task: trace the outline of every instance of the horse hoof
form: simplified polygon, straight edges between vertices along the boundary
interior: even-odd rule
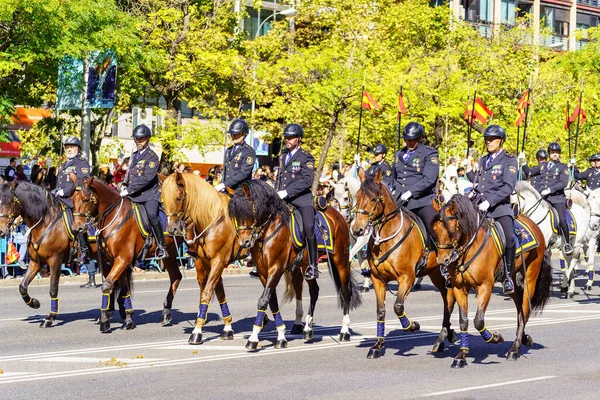
[[[303,332],[303,326],[300,324],[294,324],[290,332],[292,334],[296,334],[296,335],[304,333]]]
[[[223,331],[220,335],[220,339],[223,340],[233,340],[234,338],[234,332],[232,331]]]
[[[248,341],[245,347],[248,351],[257,351],[258,349],[258,342]]]
[[[127,316],[125,310],[124,310],[120,308],[119,309],[119,315],[122,321],[125,321]]]
[[[131,330],[135,328],[136,327],[133,321],[129,320],[130,321],[126,321],[122,324],[121,329],[126,330]]]
[[[573,299],[575,295],[575,293],[573,292],[571,293],[569,293],[568,296],[569,299]]]
[[[502,335],[498,333],[494,333],[494,336],[497,336],[497,341],[494,343],[499,344],[504,342],[504,339]]]
[[[100,325],[100,329],[101,333],[106,333],[110,332],[110,321],[108,321],[102,322],[101,320]]]
[[[161,324],[163,326],[168,326],[172,325],[172,316],[170,312],[168,314],[164,314],[162,319]]]
[[[351,337],[349,332],[344,332],[346,333],[340,333],[338,337],[338,340],[341,342],[347,342],[351,340]]]
[[[568,287],[561,287],[560,289],[560,293],[563,294],[567,293],[568,291]]]
[[[375,359],[380,358],[381,354],[381,349],[375,348],[376,349],[371,348],[368,353],[367,358],[368,359]]]
[[[314,331],[312,330],[307,330],[309,331],[304,331],[304,340],[307,341],[312,340],[314,336]]]
[[[465,368],[463,367],[467,366],[467,362],[465,359],[461,358],[462,359],[454,359],[452,364],[451,367],[452,368],[458,369],[459,368]]]
[[[30,307],[34,309],[38,309],[40,308],[40,304],[39,300],[35,299],[32,299],[31,304],[30,302]]]
[[[522,344],[523,344],[528,347],[531,347],[533,344],[534,343],[532,338],[530,335],[526,334],[524,334],[522,340]]]
[[[420,324],[414,321],[413,322],[409,328],[408,331],[411,332],[415,332],[420,330]]]
[[[457,336],[455,331],[456,330],[450,329],[448,333],[447,339],[449,342],[450,343],[455,343],[457,340]]]
[[[506,359],[508,361],[517,361],[518,359],[518,352],[516,351],[511,349],[507,354]]]
[[[190,336],[189,340],[188,338],[188,343],[191,345],[198,345],[202,344],[202,333],[192,333]]]
[[[445,346],[443,341],[436,341],[433,346],[432,351],[434,353],[444,352],[443,351]]]
[[[583,290],[590,291],[593,289],[592,286],[593,285],[586,285],[583,289]]]
[[[43,319],[41,323],[40,324],[40,328],[48,328],[52,327],[53,323],[53,321],[49,319]]]
[[[284,339],[285,340],[279,340],[275,343],[274,348],[277,349],[283,349],[288,347],[288,341]]]

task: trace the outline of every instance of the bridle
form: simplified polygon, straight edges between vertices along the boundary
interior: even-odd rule
[[[88,196],[82,186],[76,186],[73,191],[73,193],[77,191],[81,192],[84,198],[89,201],[93,205],[98,204],[98,200],[96,196],[95,197],[90,189]],[[82,217],[86,219],[90,223],[94,224],[94,217],[91,216],[91,211],[88,207],[88,211],[84,213],[82,212],[76,212],[74,209],[72,213],[73,217]]]
[[[250,234],[254,241],[258,240],[264,233],[266,227],[268,226],[272,219],[272,217],[268,218],[260,225],[256,225],[256,209],[253,201],[247,196],[246,197],[252,206],[253,216],[252,221],[254,222],[250,225],[239,225],[239,224],[236,218],[232,218],[237,238],[240,236],[240,232],[245,231],[250,231]]]
[[[182,189],[180,192],[180,196],[175,200],[180,201],[181,205],[179,210],[175,213],[165,213],[167,220],[171,218],[176,218],[176,221],[182,221],[184,225],[184,231],[186,231],[194,224],[191,218],[185,216],[185,203],[187,195],[186,191]],[[195,226],[194,229],[195,231]]]
[[[370,200],[375,203],[372,211],[367,211],[362,208],[357,208],[356,213],[361,214],[366,216],[368,220],[368,225],[376,229],[380,230],[383,225],[392,219],[395,215],[399,213],[399,209],[395,208],[390,212],[384,215],[385,208],[384,199],[382,195],[380,195]],[[376,213],[379,205],[381,205],[381,212]]]
[[[464,245],[459,245],[459,241],[461,237],[460,228],[460,221],[457,215],[446,216],[441,214],[441,211],[436,221],[442,221],[447,232],[451,234],[452,239],[452,243],[443,244],[434,239],[433,240],[434,245],[439,249],[444,250],[451,250],[450,258],[442,265],[447,266],[458,260],[462,256],[464,255],[474,242],[485,220],[485,214],[483,215],[477,212],[478,220],[477,228],[474,231],[472,236]],[[461,273],[474,261],[484,248],[490,233],[490,229],[486,229],[486,236],[482,245],[473,257],[462,265],[458,270],[462,269]],[[456,220],[456,228],[452,231],[449,226],[448,222]]]
[[[20,199],[13,194],[15,193],[11,191],[11,192],[13,196],[13,205],[11,205],[9,214],[6,214],[2,212],[0,212],[0,218],[6,218],[7,220],[7,229],[9,232],[12,228],[16,220],[21,213],[22,212],[17,212],[16,207],[20,207],[21,205]]]

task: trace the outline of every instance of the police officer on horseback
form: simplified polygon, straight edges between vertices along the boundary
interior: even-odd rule
[[[132,202],[143,205],[146,210],[150,224],[156,240],[156,252],[155,257],[158,259],[163,259],[167,257],[167,253],[163,228],[159,216],[160,198],[158,172],[159,164],[159,159],[157,155],[149,146],[149,140],[152,134],[150,128],[145,125],[139,125],[133,129],[133,136],[137,150],[131,155],[127,175],[123,183],[125,187],[120,193],[120,197],[128,197]]]
[[[86,179],[90,177],[90,167],[88,162],[82,157],[81,150],[81,141],[76,137],[67,137],[63,143],[67,160],[61,167],[57,175],[57,185],[55,194],[64,206],[72,213],[74,205],[70,197],[75,186],[70,177],[71,172],[79,179]],[[72,261],[82,264],[89,263],[89,242],[87,232],[83,231],[78,232],[78,240],[80,251],[80,257]]]
[[[388,187],[392,192],[394,187],[394,183],[392,175],[392,168],[389,163],[385,159],[387,152],[387,147],[382,144],[377,144],[373,150],[373,152],[375,159],[366,172],[366,176],[374,178],[379,170],[383,171],[382,172],[382,180]]]
[[[569,179],[569,169],[567,165],[560,162],[561,148],[558,143],[554,142],[549,144],[548,149],[550,160],[547,164],[529,168],[527,164],[523,165],[523,170],[527,176],[539,176],[541,181],[539,188],[541,189],[540,193],[557,211],[559,218],[559,224],[563,239],[563,251],[566,255],[570,255],[574,252],[570,243],[569,230],[568,224],[566,218],[566,198],[564,190],[567,187]]]
[[[514,269],[516,246],[514,238],[514,216],[510,201],[510,197],[515,187],[517,181],[518,163],[515,157],[507,153],[502,147],[506,139],[506,131],[498,125],[489,125],[483,133],[488,154],[482,157],[479,162],[479,172],[476,177],[474,189],[468,196],[477,204],[480,211],[487,213],[487,216],[494,218],[502,227],[505,238],[504,261],[504,276],[503,289],[505,294],[512,294],[514,290],[514,284],[512,280],[512,276]]]
[[[541,168],[545,165],[547,165],[549,155],[545,149],[540,149],[536,154],[536,158],[538,162],[538,167]],[[533,176],[526,176],[525,178],[530,180],[531,185],[538,191],[538,193],[544,189],[542,185],[543,180],[542,180],[540,175]],[[525,160],[524,153],[521,153],[519,157],[523,161]]]
[[[319,275],[318,266],[317,240],[314,231],[314,221],[315,215],[314,200],[311,188],[314,178],[314,157],[300,147],[304,133],[303,128],[297,124],[290,124],[285,127],[283,134],[284,148],[279,161],[280,166],[275,187],[280,198],[293,205],[299,212],[302,218],[305,242],[308,252],[309,264],[305,274],[305,280],[317,279]]]
[[[423,221],[428,237],[428,242],[421,258],[416,267],[416,273],[419,274],[426,267],[429,256],[433,250],[431,226],[435,213],[432,202],[436,197],[435,191],[439,173],[439,156],[437,150],[419,143],[424,134],[424,128],[420,123],[410,122],[404,128],[402,136],[406,146],[395,153],[392,171],[392,178],[395,185],[395,195],[397,203],[402,204],[406,203],[407,209],[413,212]]]
[[[584,172],[580,172],[576,169],[574,175],[576,179],[582,181],[586,181],[586,185],[588,189],[593,190],[600,188],[600,153],[596,153],[589,157],[589,160],[591,167]]]
[[[214,187],[217,191],[222,191],[226,188],[236,189],[241,183],[251,180],[256,156],[255,150],[245,142],[245,138],[249,132],[249,127],[247,121],[240,119],[234,119],[227,131],[232,138],[233,144],[226,149],[223,163],[222,182]]]

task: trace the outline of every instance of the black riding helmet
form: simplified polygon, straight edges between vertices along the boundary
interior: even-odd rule
[[[548,145],[548,153],[550,153],[552,151],[556,151],[561,152],[561,148],[559,144],[557,142],[553,142]]]
[[[375,155],[380,154],[386,154],[387,152],[387,148],[386,146],[382,144],[377,144],[373,150],[373,154]]]
[[[284,128],[283,136],[286,137],[292,137],[297,136],[301,138],[305,137],[304,136],[304,132],[302,127],[298,124],[293,123],[288,125]]]
[[[589,159],[590,162],[595,161],[600,161],[600,153],[596,153],[592,155],[591,155]]]
[[[489,125],[484,131],[483,137],[498,137],[504,140],[506,140],[506,134],[505,129],[498,125]]]
[[[81,143],[79,138],[72,136],[74,137],[69,137],[65,138],[63,143],[65,146],[68,145],[75,145],[81,148]]]
[[[424,129],[422,125],[416,122],[410,122],[404,127],[402,135],[403,139],[410,139],[408,140],[416,139],[420,137],[424,136]]]
[[[548,159],[549,157],[549,155],[547,151],[543,149],[540,149],[536,154],[536,159]]]
[[[226,133],[233,134],[238,134],[245,133],[245,134],[249,133],[249,126],[247,122],[245,120],[241,119],[234,119],[229,127],[229,128]]]
[[[152,133],[149,127],[145,125],[142,124],[135,127],[133,131],[132,137],[135,139],[147,137],[151,137]]]

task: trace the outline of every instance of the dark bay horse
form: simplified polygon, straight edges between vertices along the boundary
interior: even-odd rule
[[[96,219],[96,237],[98,245],[101,246],[100,257],[111,266],[102,286],[102,299],[100,323],[100,330],[104,333],[110,331],[110,322],[109,311],[111,295],[116,281],[120,281],[125,272],[130,270],[135,262],[143,253],[145,242],[134,216],[133,205],[130,199],[120,197],[118,192],[100,179],[90,178],[84,181],[77,181],[76,185],[71,196],[74,206],[74,230],[83,229],[90,218]],[[172,321],[171,307],[174,297],[182,276],[177,264],[177,249],[174,237],[168,236],[166,240],[168,256],[162,263],[169,274],[170,284],[168,293],[163,305],[161,324],[170,325]],[[124,303],[128,321],[124,328],[132,330],[135,326],[132,319],[133,309],[130,292],[121,289],[121,299]],[[148,254],[153,254],[156,247],[155,240],[148,250]]]
[[[59,200],[50,194],[40,186],[28,182],[16,181],[9,184],[5,184],[0,187],[0,238],[7,235],[18,217],[22,217],[29,230],[29,234],[27,248],[30,260],[27,271],[19,287],[21,295],[26,304],[32,308],[36,309],[40,308],[40,302],[36,299],[29,296],[28,287],[43,265],[48,265],[50,273],[50,287],[49,291],[51,302],[49,315],[42,320],[40,327],[47,328],[52,326],[59,312],[58,286],[60,281],[62,264],[68,262],[72,246],[76,244],[69,234],[62,218],[63,210]],[[96,245],[92,244],[90,249],[92,258],[96,258]],[[105,270],[106,265],[101,266],[101,270]],[[122,285],[127,285],[125,280]]]
[[[264,290],[258,301],[258,311],[251,335],[245,348],[252,351],[258,350],[258,335],[263,326],[263,321],[268,305],[273,315],[278,333],[276,348],[286,348],[285,327],[279,308],[276,287],[285,271],[291,268],[293,288],[301,310],[303,278],[308,262],[307,252],[297,248],[294,244],[290,227],[291,212],[287,204],[281,200],[274,189],[261,180],[253,180],[243,184],[236,191],[229,204],[229,214],[234,222],[238,243],[250,251],[253,262],[257,267]],[[342,341],[350,341],[349,326],[350,322],[349,311],[361,304],[359,290],[351,275],[349,256],[350,239],[348,226],[341,214],[331,207],[327,207],[325,215],[332,230],[328,233],[332,236],[333,249],[328,255],[328,263],[339,297],[339,303],[343,310],[342,327],[338,338]],[[310,297],[310,304],[304,328],[304,338],[309,341],[313,336],[313,317],[319,292],[317,279],[308,282]],[[292,333],[298,333],[300,326],[296,323]],[[304,313],[297,309],[296,315]]]
[[[415,269],[423,251],[424,242],[413,214],[402,208],[398,208],[393,196],[385,184],[383,184],[381,171],[373,178],[365,178],[356,196],[357,202],[356,219],[351,227],[355,235],[360,236],[369,230],[373,232],[368,244],[367,257],[371,271],[371,277],[377,301],[377,342],[370,348],[367,358],[379,358],[384,347],[385,323],[385,299],[389,281],[398,281],[398,289],[394,306],[394,311],[405,331],[413,332],[421,329],[417,321],[411,321],[406,314],[404,304],[411,290],[416,276]],[[428,275],[441,294],[444,305],[444,313],[442,329],[433,346],[433,352],[443,351],[445,339],[453,343],[456,339],[455,332],[451,329],[450,318],[454,303],[451,291],[446,290],[445,281],[440,272],[435,257],[435,253],[431,253],[426,267],[421,276]]]
[[[453,369],[467,366],[466,357],[469,351],[468,330],[468,293],[470,288],[474,289],[477,295],[478,306],[473,324],[487,343],[503,343],[502,335],[490,332],[486,327],[484,317],[501,263],[502,258],[493,238],[490,224],[466,196],[456,194],[443,206],[435,206],[437,213],[433,226],[437,237],[438,257],[440,264],[447,265],[453,287],[453,293],[460,310],[459,320],[461,333],[461,348],[452,365]],[[523,286],[515,284],[515,291],[511,296],[516,306],[518,324],[515,341],[506,356],[507,360],[518,360],[520,345],[532,346],[533,339],[525,333],[525,327],[531,312],[542,310],[549,298],[552,279],[550,253],[545,250],[546,245],[543,234],[537,225],[527,217],[519,214],[518,218],[529,231],[526,235],[535,238],[538,242],[538,246],[525,251],[516,258],[513,280],[523,282]]]
[[[167,231],[179,235],[186,235],[188,246],[197,256],[195,263],[198,284],[201,290],[199,309],[194,329],[188,341],[192,345],[201,344],[203,327],[206,323],[208,307],[215,292],[223,316],[224,328],[220,339],[229,340],[233,339],[232,319],[226,299],[222,278],[223,271],[240,253],[240,248],[235,241],[235,231],[227,212],[228,196],[217,192],[213,186],[200,177],[194,174],[177,172],[164,179],[161,196],[167,216]]]

